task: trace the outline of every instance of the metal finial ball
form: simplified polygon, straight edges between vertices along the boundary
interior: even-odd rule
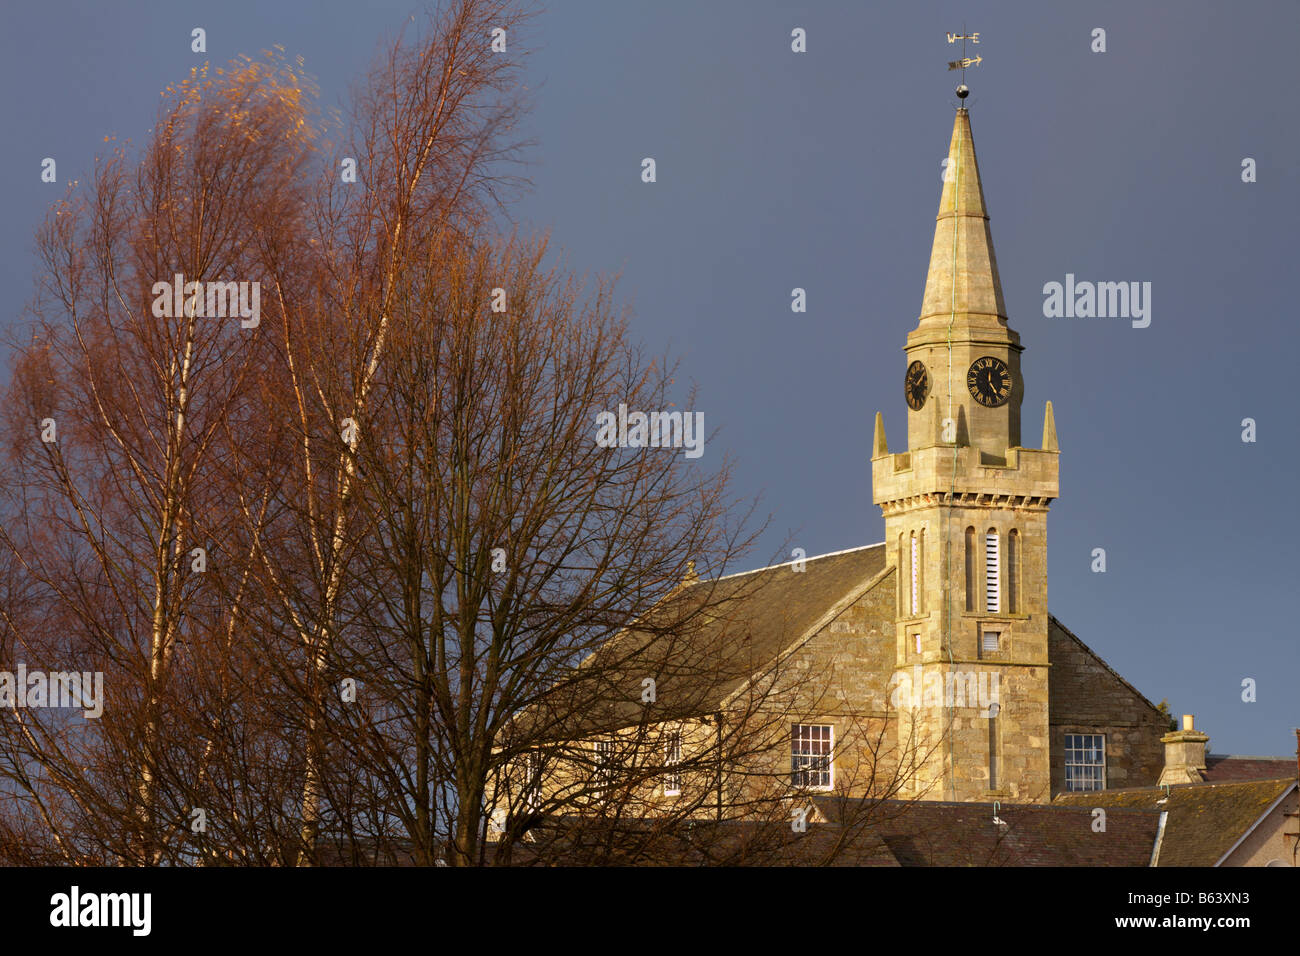
[[[956,88],[956,95],[963,100],[969,95],[969,89],[964,83]]]

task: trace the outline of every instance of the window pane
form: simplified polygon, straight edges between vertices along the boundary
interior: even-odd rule
[[[1105,787],[1104,757],[1105,753],[1105,736],[1101,734],[1066,734],[1065,739],[1065,777],[1067,790],[1099,790]]]

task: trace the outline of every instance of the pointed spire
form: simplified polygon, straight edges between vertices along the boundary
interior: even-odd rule
[[[883,423],[883,413],[878,411],[876,415],[874,429],[873,454],[872,458],[879,458],[889,454],[888,449],[886,436]]]
[[[949,151],[920,318],[920,326],[950,325],[961,327],[1006,328],[1007,318],[973,142],[968,111],[963,108],[957,110]]]
[[[1048,400],[1046,405],[1041,449],[1047,451],[1059,451],[1058,438],[1054,418],[1052,402]]]

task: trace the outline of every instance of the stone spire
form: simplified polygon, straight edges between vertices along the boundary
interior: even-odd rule
[[[1041,446],[1041,450],[1052,451],[1059,451],[1059,443],[1054,418],[1052,403],[1050,400],[1046,402],[1043,433]]]
[[[1009,328],[967,109],[959,107],[954,121],[919,322],[906,339],[907,362],[925,366],[931,389],[921,408],[908,407],[908,449],[950,443],[977,448],[993,464],[1006,459],[1007,449],[1021,446],[1020,410],[1024,395],[1019,356],[1023,350],[1018,333]],[[1000,394],[989,393],[995,381]]]
[[[968,111],[960,107],[956,113],[921,311],[919,327],[923,329],[940,325],[946,329],[951,321],[954,328],[1007,328],[1007,318],[974,147]]]

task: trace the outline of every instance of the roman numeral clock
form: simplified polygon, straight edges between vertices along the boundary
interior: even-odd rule
[[[967,374],[967,387],[972,397],[983,406],[992,408],[1001,406],[1010,398],[1014,380],[1006,363],[996,357],[984,356],[973,362]]]

